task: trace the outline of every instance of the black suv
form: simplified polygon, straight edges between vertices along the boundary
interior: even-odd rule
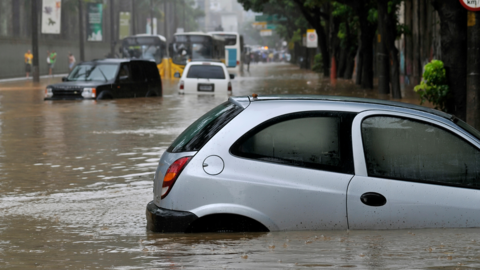
[[[45,100],[84,99],[103,99],[124,98],[143,97],[162,96],[162,84],[158,69],[154,62],[143,60],[117,59],[104,59],[80,63],[73,69],[67,77],[62,78],[63,82],[47,86],[45,90]]]

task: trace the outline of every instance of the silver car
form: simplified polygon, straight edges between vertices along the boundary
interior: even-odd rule
[[[184,131],[161,157],[154,181],[154,198],[147,206],[147,224],[149,230],[160,232],[214,232],[308,230],[387,229],[466,227],[480,227],[480,135],[478,131],[451,115],[428,108],[402,103],[368,99],[320,96],[253,96],[233,97],[204,115]]]

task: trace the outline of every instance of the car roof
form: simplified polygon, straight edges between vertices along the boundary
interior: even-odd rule
[[[232,102],[245,108],[252,102],[281,101],[322,101],[345,102],[355,104],[362,104],[373,109],[374,105],[378,105],[419,111],[432,114],[446,119],[451,121],[455,121],[456,117],[450,114],[437,110],[417,105],[394,101],[364,98],[337,96],[315,95],[259,95],[253,94],[252,96],[234,97],[229,98]]]
[[[226,68],[225,64],[221,62],[217,62],[205,60],[205,61],[200,60],[196,60],[188,63],[187,64],[186,68],[191,66],[194,65],[202,65],[219,66],[224,67]]]
[[[129,62],[153,62],[149,60],[138,59],[134,59],[116,58],[107,58],[105,59],[95,59],[90,61],[86,61],[79,64],[100,64],[104,63],[109,64],[115,64]]]

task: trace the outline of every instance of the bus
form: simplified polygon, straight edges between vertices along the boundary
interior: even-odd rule
[[[225,40],[219,37],[215,37],[210,34],[201,32],[188,32],[184,33],[178,33],[174,35],[173,40],[169,45],[170,65],[170,74],[172,78],[177,71],[181,76],[188,61],[200,60],[213,61],[220,61],[225,63]]]
[[[168,62],[167,45],[165,37],[160,35],[139,34],[139,35],[130,36],[123,39],[121,45],[120,52],[122,58],[139,59],[147,59],[155,62],[156,63],[161,77],[164,78],[169,75],[167,73],[169,69],[168,66]]]
[[[243,72],[243,66],[245,54],[244,51],[244,45],[243,36],[238,33],[234,32],[208,32],[216,37],[221,37],[225,39],[226,61],[227,69],[232,72],[235,73]]]

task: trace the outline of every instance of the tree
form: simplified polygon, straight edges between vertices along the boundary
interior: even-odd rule
[[[318,37],[318,44],[322,54],[324,75],[328,77],[330,73],[330,62],[329,42],[327,33],[329,18],[330,14],[324,10],[330,5],[330,0],[318,0],[314,1],[310,0],[238,0],[238,2],[242,4],[245,10],[252,10],[258,12],[263,12],[266,14],[274,14],[288,19],[284,22],[278,22],[287,27],[289,36],[293,37],[293,33],[298,29],[303,27],[302,22],[303,19],[307,21],[310,26],[316,30]],[[300,20],[299,22],[299,17],[304,17]]]
[[[379,74],[379,92],[388,93],[388,81],[390,81],[392,86],[392,97],[399,99],[401,98],[400,80],[400,72],[398,54],[398,50],[395,45],[395,41],[397,37],[397,27],[398,21],[396,13],[399,5],[402,0],[384,1],[386,0],[377,0],[379,32],[379,39],[380,41],[377,50],[385,50],[386,56],[384,59],[387,61],[385,69],[378,69],[378,73],[380,73],[384,70],[386,71],[386,85],[382,85]],[[392,62],[392,66],[390,66],[390,59]],[[388,76],[388,71],[390,71],[390,76]],[[387,89],[381,89],[385,87]]]
[[[452,113],[462,120],[466,120],[466,84],[467,72],[466,68],[467,56],[467,25],[466,21],[467,15],[467,10],[462,6],[458,0],[431,0],[432,4],[437,11],[440,18],[441,50],[442,59],[446,71],[447,81],[452,98],[447,101],[447,112]]]
[[[373,88],[373,38],[377,29],[376,20],[374,16],[375,10],[375,3],[371,0],[337,0],[337,2],[348,5],[355,10],[356,10],[359,22],[359,28],[360,34],[359,39],[358,60],[356,64],[357,68],[356,77],[356,82],[362,86],[362,88]]]

